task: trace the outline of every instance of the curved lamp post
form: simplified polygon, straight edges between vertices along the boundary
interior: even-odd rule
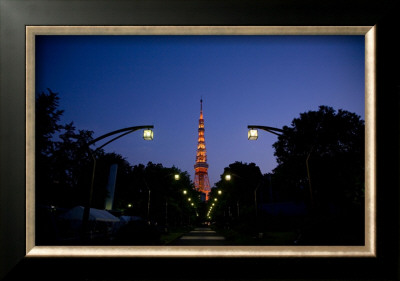
[[[277,135],[281,135],[282,132],[283,134],[283,130],[281,129],[276,128],[272,127],[255,125],[248,125],[248,139],[251,140],[257,140],[258,136],[258,132],[257,129],[260,129],[271,133]]]
[[[258,133],[257,129],[260,129],[271,133],[279,136],[282,135],[283,131],[284,130],[272,127],[255,125],[248,125],[248,139],[251,140],[257,140],[258,138]],[[306,165],[307,173],[309,184],[309,188],[311,205],[313,205],[313,199],[311,183],[309,167],[309,159],[313,149],[312,147],[306,159]]]
[[[89,194],[88,202],[84,208],[83,216],[82,221],[82,234],[85,238],[88,223],[89,219],[91,203],[92,202],[93,190],[95,174],[96,163],[96,159],[94,154],[99,150],[110,143],[122,137],[140,129],[144,129],[143,139],[148,140],[153,140],[153,133],[152,129],[155,127],[152,125],[146,125],[144,126],[137,126],[129,127],[113,131],[105,134],[87,143],[86,145],[91,156],[93,160],[92,176],[91,180],[91,184]],[[89,146],[99,141],[112,136],[116,135],[120,134],[97,148],[92,152],[89,148]]]

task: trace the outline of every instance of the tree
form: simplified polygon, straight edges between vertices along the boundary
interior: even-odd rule
[[[40,202],[45,203],[51,203],[51,190],[50,186],[54,183],[54,179],[48,176],[50,175],[53,166],[52,159],[55,149],[55,143],[53,139],[54,134],[62,130],[63,126],[58,123],[64,111],[58,109],[59,101],[58,93],[55,93],[48,89],[48,94],[42,92],[36,97],[35,120],[36,129],[35,127],[36,139],[35,143],[36,147],[36,167],[40,167],[40,169],[36,169],[36,196],[41,199]]]
[[[85,196],[84,191],[88,183],[87,175],[91,165],[91,161],[86,144],[92,139],[93,131],[81,130],[77,132],[73,122],[66,124],[60,124],[60,119],[64,111],[58,109],[59,103],[58,93],[55,93],[48,89],[48,93],[41,92],[36,98],[36,106],[35,110],[36,120],[36,182],[35,186],[36,194],[36,200],[39,205],[53,205],[67,207],[75,205],[82,204]]]
[[[364,196],[364,121],[356,114],[340,109],[336,112],[333,108],[326,106],[320,106],[318,111],[310,111],[300,114],[299,118],[293,119],[291,127],[283,126],[283,133],[278,137],[278,141],[273,144],[278,165],[274,170],[275,178],[278,182],[281,193],[286,193],[286,197],[298,197],[302,190],[313,204],[321,210],[334,207],[339,208],[350,205],[362,205]]]
[[[255,204],[255,193],[263,182],[262,179],[263,177],[259,167],[254,163],[245,163],[237,161],[224,168],[224,172],[220,177],[222,178],[215,185],[210,194],[210,203],[213,204],[216,197],[217,201],[213,210],[213,217],[218,223],[222,222],[226,223],[231,218],[236,223],[240,223],[245,231],[250,231],[256,215]],[[232,178],[228,181],[224,178],[228,173]],[[217,191],[221,191],[222,193],[219,197]]]
[[[167,168],[160,164],[156,164],[149,162],[146,166],[142,164],[136,165],[133,167],[129,175],[129,182],[122,186],[117,186],[115,194],[115,203],[116,207],[127,212],[131,215],[139,216],[159,224],[171,223],[176,225],[183,223],[183,216],[189,214],[193,215],[193,209],[187,199],[191,197],[191,202],[197,203],[198,199],[198,195],[194,190],[193,184],[187,172],[183,172],[175,167]],[[174,179],[175,174],[181,175],[179,180]],[[186,190],[186,195],[182,192]],[[127,209],[129,203],[131,207]]]
[[[36,166],[35,187],[37,243],[42,244],[54,243],[57,235],[55,224],[55,207],[69,207],[75,205],[81,205],[85,195],[83,186],[86,186],[86,182],[81,179],[85,179],[85,173],[90,165],[87,157],[88,151],[82,149],[89,140],[91,140],[92,132],[88,131],[81,131],[75,132],[75,128],[72,123],[64,125],[60,124],[60,119],[64,111],[59,109],[59,99],[58,94],[48,89],[48,93],[43,92],[37,95],[36,99],[35,114],[35,122],[36,126],[35,131],[35,156]]]

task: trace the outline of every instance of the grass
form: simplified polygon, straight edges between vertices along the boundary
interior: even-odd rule
[[[161,237],[161,244],[164,245],[168,245],[168,244],[182,236],[183,234],[188,232],[189,230],[188,228],[180,227],[176,228],[170,228],[168,232],[162,234]]]

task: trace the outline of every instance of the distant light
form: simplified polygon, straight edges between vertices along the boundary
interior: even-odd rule
[[[231,180],[231,176],[232,175],[229,174],[225,175],[225,179],[226,181],[230,181]],[[219,190],[218,192],[220,194],[221,194]]]
[[[215,198],[214,197],[214,201],[217,201],[219,199]]]
[[[151,129],[147,129],[143,131],[143,136],[144,140],[153,140],[153,131]]]
[[[180,175],[179,174],[175,174],[174,177],[175,180],[179,180],[180,179]]]
[[[191,201],[191,198],[188,198],[188,201]]]
[[[132,204],[128,204],[128,208],[131,208],[132,206]]]
[[[222,194],[222,190],[218,190],[218,194],[221,195]]]
[[[183,194],[187,194],[187,190],[183,190]]]
[[[249,129],[248,132],[248,140],[257,140],[258,138],[258,130],[256,129]]]

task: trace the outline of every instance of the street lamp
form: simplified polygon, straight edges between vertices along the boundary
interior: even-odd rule
[[[168,218],[168,199],[166,195],[165,202],[165,224],[166,230],[167,232]],[[180,174],[176,173],[174,175],[174,180],[176,181],[180,180]],[[169,176],[172,174],[167,175]]]
[[[271,133],[280,136],[284,131],[281,129],[272,127],[256,125],[248,125],[248,139],[251,140],[257,140],[258,136],[257,128]],[[309,159],[312,151],[314,147],[312,147],[306,159],[306,165],[307,173],[309,184],[309,188],[311,205],[313,205],[313,199],[311,183],[309,167]]]
[[[143,136],[145,140],[153,140],[153,132],[151,129],[155,127],[152,125],[147,125],[145,126],[137,126],[129,127],[113,131],[105,134],[87,143],[86,145],[90,154],[93,160],[92,176],[88,202],[84,208],[83,216],[82,221],[82,235],[85,235],[86,233],[88,223],[90,214],[90,210],[93,194],[93,190],[95,174],[96,162],[95,153],[102,148],[112,142],[122,137],[140,129],[144,129],[144,134]],[[89,147],[97,142],[106,138],[118,134],[120,134],[97,148],[92,152]]]
[[[256,125],[248,125],[248,139],[251,140],[257,140],[258,138],[258,133],[257,129],[260,129],[271,133],[280,136],[283,131],[284,130],[272,127]]]
[[[143,136],[144,140],[153,140],[153,131],[151,129],[147,129],[143,131]]]
[[[259,130],[255,129],[252,128],[248,130],[248,140],[257,140],[258,138],[258,131]]]
[[[257,140],[258,138],[258,130],[256,129],[260,129],[271,133],[279,136],[284,131],[281,129],[267,126],[253,125],[248,125],[248,140]],[[256,218],[257,216],[257,191],[260,186],[260,184],[254,190],[255,206]]]
[[[225,180],[229,182],[230,180],[231,182],[232,176],[231,174],[230,174],[226,174],[225,176]],[[237,200],[237,210],[238,216],[240,215],[240,211],[239,200]],[[236,177],[243,179],[244,178],[236,174],[232,174]]]

